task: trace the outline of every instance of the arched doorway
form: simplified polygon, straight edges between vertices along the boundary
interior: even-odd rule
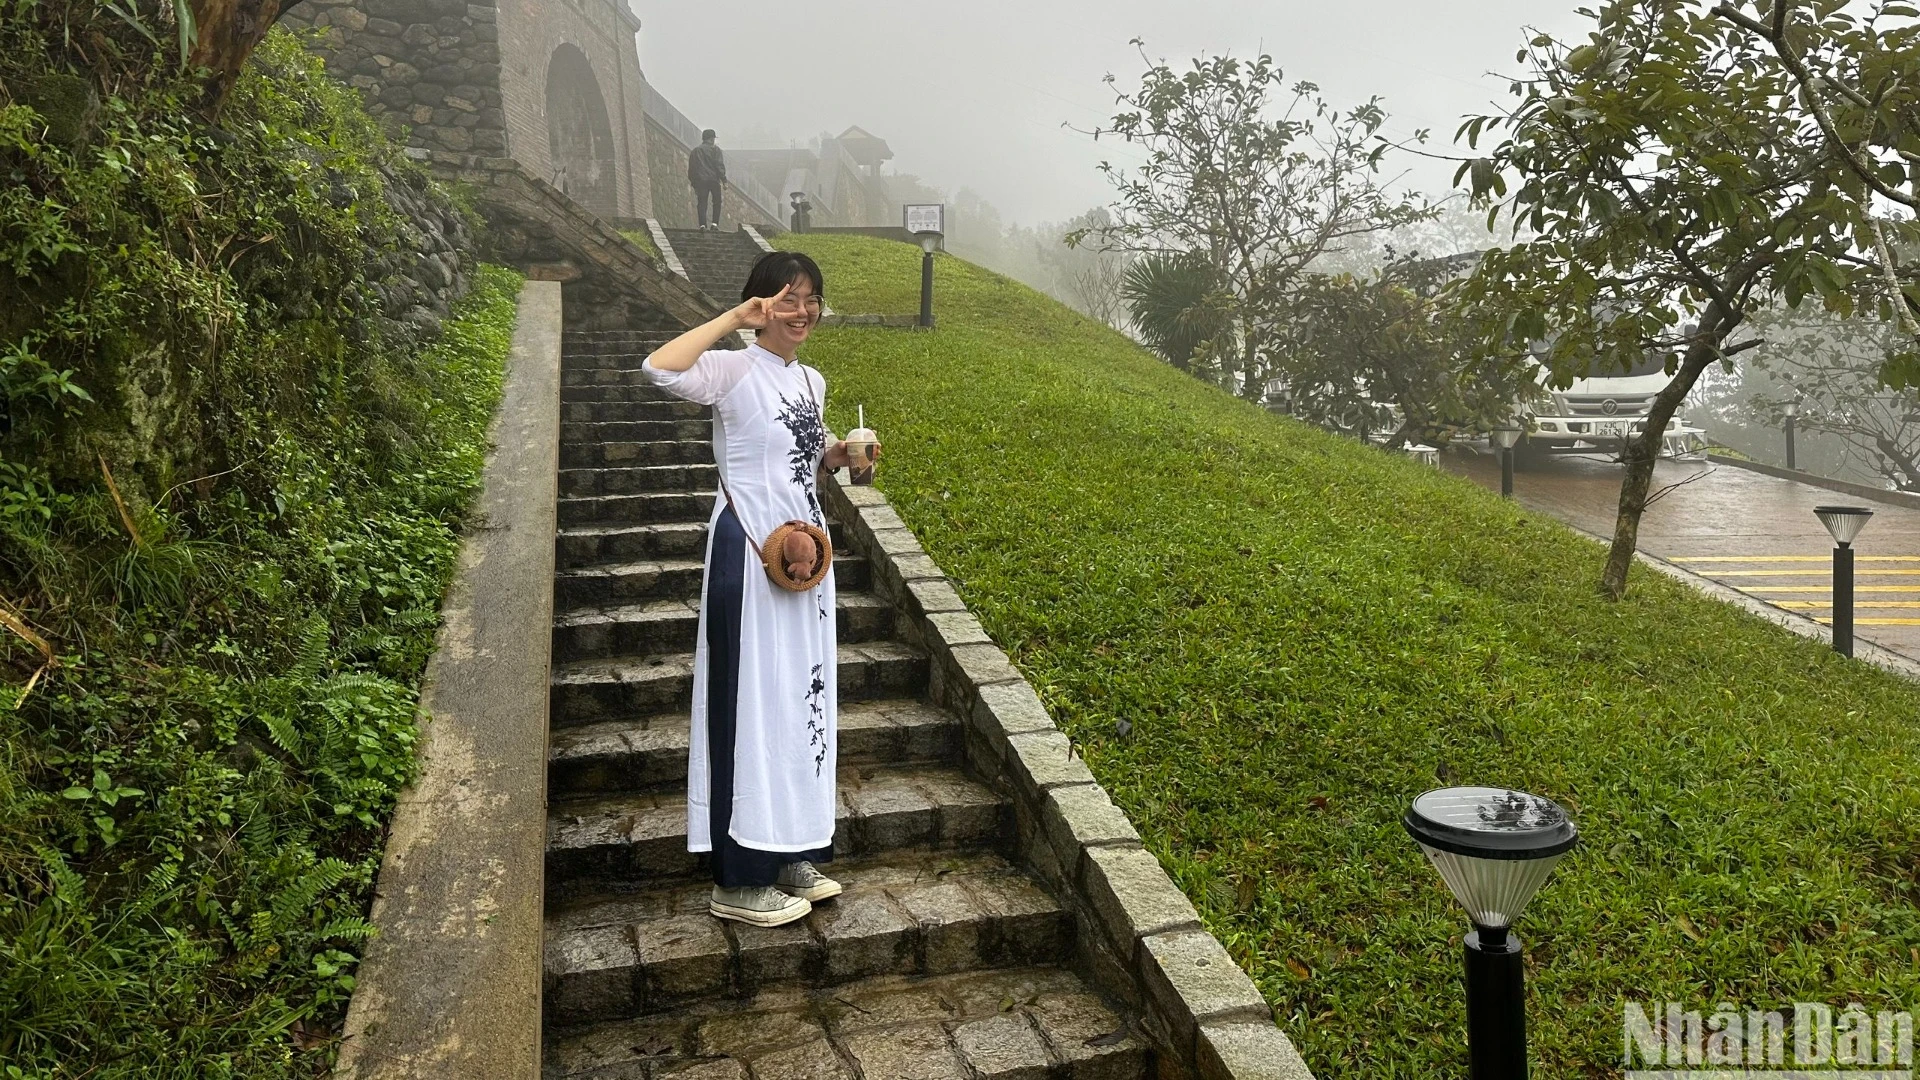
[[[564,44],[555,50],[549,64],[546,83],[546,110],[553,183],[587,209],[606,219],[618,215],[617,165],[613,135],[605,100],[585,54],[574,45]]]

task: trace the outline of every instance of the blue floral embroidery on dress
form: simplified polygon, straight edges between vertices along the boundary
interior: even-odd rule
[[[820,411],[812,400],[794,400],[781,393],[779,397],[781,408],[775,417],[788,429],[794,445],[789,452],[790,480],[801,488],[808,505],[813,524],[822,529],[826,527],[817,494],[815,478],[815,467],[825,450],[826,433]],[[822,588],[814,589],[817,616],[821,621],[828,618]],[[802,378],[811,378],[803,372]]]
[[[821,773],[827,750],[827,734],[825,726],[823,665],[815,664],[812,669],[812,678],[806,698],[810,713],[807,724],[810,734],[810,746],[818,747],[815,759],[817,778]]]
[[[825,527],[815,491],[814,470],[825,450],[825,430],[819,410],[811,401],[794,401],[783,394],[779,398],[782,407],[776,417],[789,431],[794,442],[788,456],[791,468],[790,481],[801,488],[807,500],[815,526]]]

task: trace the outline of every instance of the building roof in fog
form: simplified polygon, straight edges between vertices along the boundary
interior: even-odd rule
[[[890,160],[895,156],[885,140],[871,134],[856,126],[850,126],[836,138],[856,161],[864,165]]]

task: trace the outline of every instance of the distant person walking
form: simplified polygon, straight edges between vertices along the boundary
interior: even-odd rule
[[[702,144],[690,151],[687,177],[695,193],[700,228],[718,230],[720,220],[723,188],[726,178],[724,155],[716,143],[717,133],[712,129],[702,131]]]

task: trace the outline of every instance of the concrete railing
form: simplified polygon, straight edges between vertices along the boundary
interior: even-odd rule
[[[1017,852],[1075,917],[1079,960],[1093,985],[1123,1001],[1140,1018],[1150,1040],[1203,1080],[1312,1080],[1312,1074],[1275,1022],[1262,994],[1200,921],[1198,914],[1072,748],[1030,685],[966,607],[960,596],[879,490],[834,482],[822,486],[826,504],[870,562],[875,589],[902,614],[906,640],[930,654],[930,697],[962,718],[967,759],[975,772],[1013,797]]]
[[[420,776],[400,797],[376,884],[371,920],[378,929],[359,968],[335,1075],[356,1080],[411,1080],[454,1076],[467,1080],[533,1080],[540,1072],[546,772],[559,440],[562,314],[560,284],[531,280],[523,286],[505,386],[471,532],[462,542],[458,572],[445,601],[435,654],[428,663],[421,703]]]

